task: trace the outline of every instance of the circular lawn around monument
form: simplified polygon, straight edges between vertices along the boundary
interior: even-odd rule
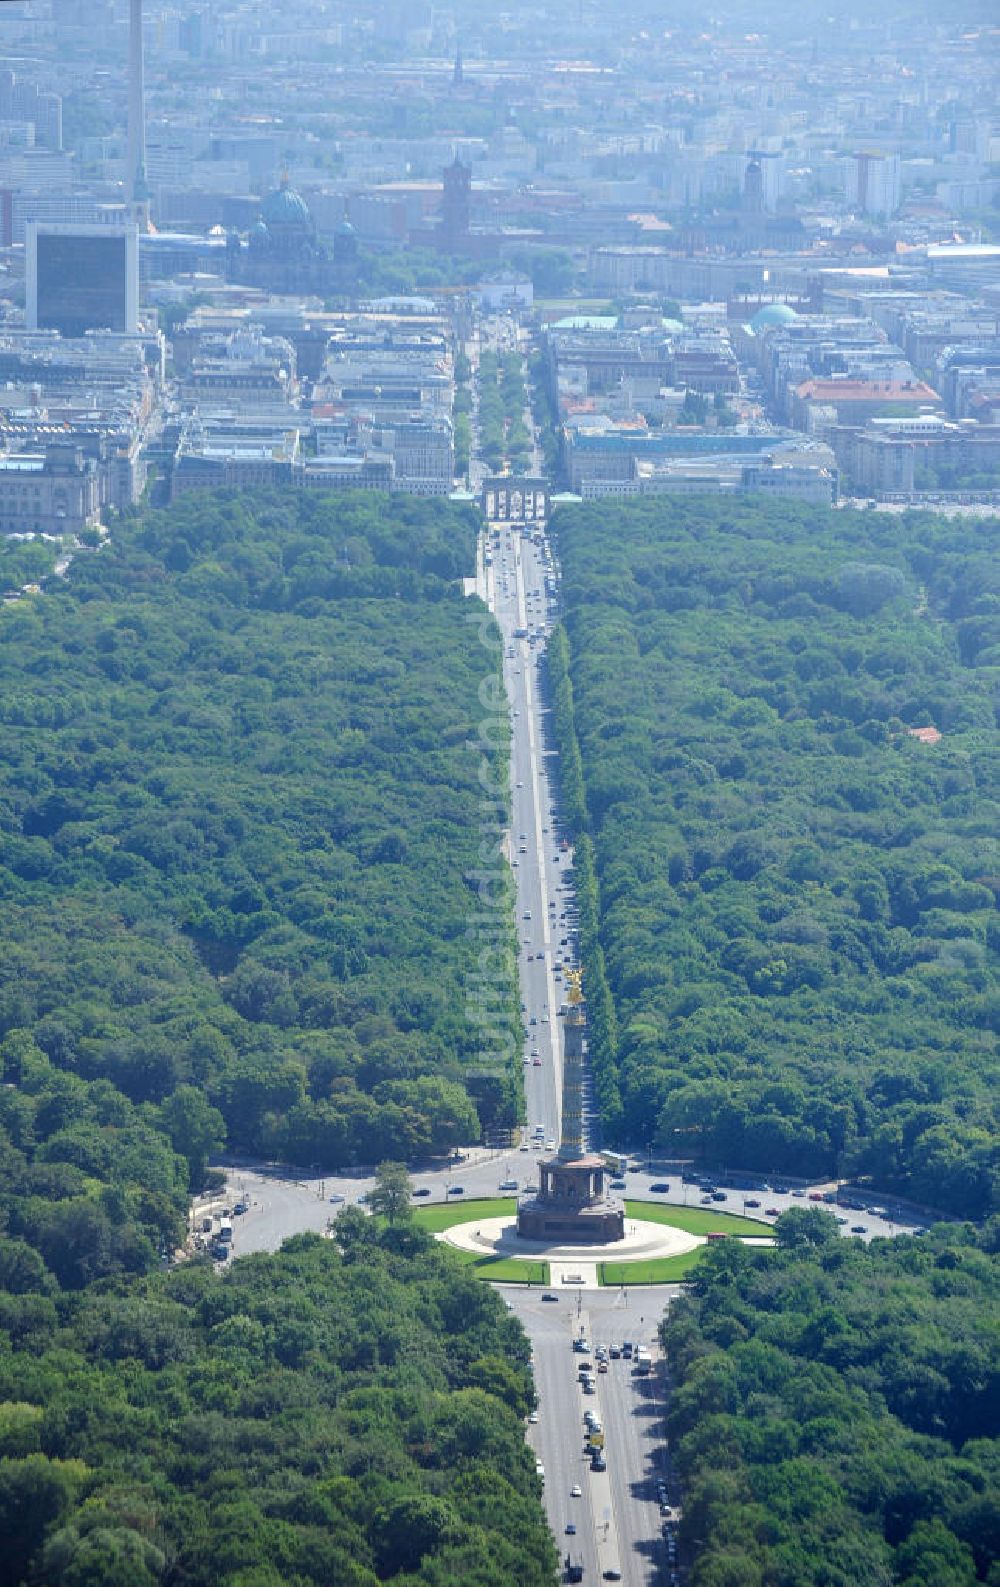
[[[467,1199],[457,1198],[442,1204],[427,1205],[413,1209],[413,1224],[432,1233],[438,1233],[459,1224],[468,1223],[490,1219],[516,1216],[518,1200],[514,1197]]]
[[[678,1207],[672,1204],[627,1200],[624,1207],[628,1218],[674,1228],[700,1239],[714,1233],[753,1239],[773,1236],[772,1227],[757,1220],[707,1208]],[[424,1206],[413,1210],[413,1224],[435,1234],[460,1226],[513,1218],[518,1210],[516,1197],[494,1197]],[[609,1286],[682,1282],[698,1262],[704,1247],[674,1255],[627,1262],[602,1261],[598,1263],[598,1283]],[[474,1270],[476,1276],[487,1281],[547,1285],[550,1280],[549,1262],[537,1258],[484,1253],[453,1247],[459,1260]]]
[[[459,1224],[516,1216],[517,1198],[501,1198],[487,1198],[465,1201],[457,1198],[451,1202],[414,1209],[413,1220],[415,1225],[435,1235]],[[549,1263],[540,1260],[494,1255],[481,1255],[451,1246],[453,1253],[462,1264],[472,1268],[476,1277],[492,1282],[548,1285],[550,1276]]]
[[[626,1216],[639,1220],[667,1225],[697,1236],[706,1236],[711,1233],[723,1233],[745,1238],[774,1237],[774,1231],[771,1225],[755,1219],[727,1212],[717,1212],[709,1208],[678,1206],[666,1203],[631,1200],[625,1202]]]
[[[598,1264],[597,1270],[598,1284],[602,1287],[627,1287],[631,1285],[658,1285],[684,1282],[701,1261],[707,1246],[700,1246],[695,1250],[664,1258],[619,1263],[604,1261]]]

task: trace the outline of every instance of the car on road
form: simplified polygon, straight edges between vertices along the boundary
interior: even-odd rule
[[[610,1188],[615,1189],[622,1189],[626,1188],[626,1181],[622,1178],[617,1178],[610,1181]]]
[[[756,1198],[747,1198],[744,1203],[746,1207],[756,1209],[761,1207],[761,1201]]]
[[[575,1535],[577,1530],[575,1522],[571,1521],[565,1525],[565,1535]]]
[[[453,1196],[458,1196],[464,1194],[464,1187],[459,1185],[455,1185],[448,1187],[447,1194]]]
[[[711,1200],[716,1203],[727,1201],[727,1193],[720,1190],[716,1190],[711,1193]]]
[[[530,1424],[537,1424],[539,1420],[539,1416],[538,1411],[534,1410],[530,1412],[528,1420]]]
[[[854,1234],[865,1234],[867,1231],[866,1226],[858,1224],[851,1226],[850,1232]]]
[[[591,1459],[590,1468],[592,1472],[603,1472],[607,1470],[607,1460],[602,1456],[596,1455]]]
[[[518,1188],[518,1180],[515,1178],[509,1178],[502,1181],[499,1186],[500,1191],[516,1191]]]
[[[609,1354],[611,1359],[620,1359],[621,1355],[621,1349],[616,1345],[612,1344],[610,1347]]]
[[[582,1497],[582,1487],[578,1484],[574,1484],[570,1491],[570,1497]]]
[[[412,1193],[415,1198],[425,1198],[430,1196],[431,1192],[429,1188],[424,1186],[414,1188]],[[331,1201],[335,1198],[331,1197]]]
[[[669,1193],[670,1189],[670,1184],[666,1182],[656,1182],[651,1184],[649,1188],[651,1193]]]
[[[342,1203],[345,1201],[345,1197],[341,1193],[333,1192],[329,1198],[329,1203],[337,1205]],[[430,1192],[423,1192],[426,1194]]]
[[[622,1572],[617,1566],[610,1566],[604,1570],[603,1576],[604,1580],[611,1581],[622,1581]]]
[[[550,1292],[543,1293],[541,1298],[543,1302],[554,1303],[559,1301],[559,1297],[557,1293]]]
[[[535,1056],[532,1060],[533,1066],[537,1067],[541,1067],[541,1059],[539,1056]]]
[[[781,1215],[780,1209],[772,1206],[764,1209],[766,1216],[773,1217],[777,1217]]]

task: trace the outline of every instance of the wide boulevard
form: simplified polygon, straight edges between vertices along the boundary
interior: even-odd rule
[[[617,1578],[635,1587],[677,1583],[683,1576],[666,1557],[656,1479],[667,1479],[672,1503],[678,1498],[666,1461],[663,1427],[666,1372],[657,1352],[657,1324],[677,1287],[581,1290],[564,1285],[547,1290],[505,1285],[503,1295],[531,1340],[539,1410],[527,1433],[544,1473],[544,1500],[562,1560],[582,1566],[584,1583]],[[537,1158],[556,1149],[560,1132],[562,1061],[559,1019],[567,988],[565,971],[579,962],[571,853],[560,825],[554,759],[544,698],[544,645],[557,609],[558,571],[549,541],[537,527],[495,523],[483,530],[477,562],[476,589],[495,615],[502,636],[503,670],[512,721],[510,861],[515,879],[527,1126],[520,1144],[503,1152],[474,1147],[446,1166],[415,1167],[411,1178],[423,1205],[523,1192],[537,1182]],[[233,1254],[276,1249],[287,1236],[308,1229],[325,1232],[341,1207],[359,1202],[373,1183],[370,1171],[292,1179],[278,1170],[233,1166],[217,1206],[194,1209],[198,1219],[231,1204],[246,1208],[233,1222]],[[747,1212],[766,1222],[820,1191],[816,1186],[774,1189],[733,1174],[712,1201],[713,1211]],[[702,1193],[696,1185],[658,1169],[640,1153],[623,1172],[628,1197],[664,1203],[696,1204]],[[868,1238],[914,1228],[887,1208],[849,1211],[835,1207],[844,1231]],[[586,1408],[599,1415],[604,1428],[606,1471],[593,1471],[583,1449]],[[579,1362],[594,1359],[573,1349],[574,1337],[584,1334],[591,1352],[606,1346],[610,1358],[587,1394],[578,1379]],[[625,1341],[650,1347],[653,1363],[648,1375],[616,1352]],[[516,346],[516,331],[494,324],[489,345]],[[595,1139],[589,1092],[585,1093],[585,1130]]]

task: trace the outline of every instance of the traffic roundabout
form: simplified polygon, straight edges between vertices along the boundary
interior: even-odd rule
[[[562,1245],[528,1239],[518,1233],[516,1216],[502,1216],[456,1223],[438,1233],[437,1238],[464,1251],[497,1258],[528,1257],[540,1261],[563,1263],[580,1263],[646,1261],[678,1256],[692,1251],[705,1242],[705,1237],[692,1234],[673,1226],[639,1219],[626,1218],[624,1239],[607,1244],[572,1244]]]

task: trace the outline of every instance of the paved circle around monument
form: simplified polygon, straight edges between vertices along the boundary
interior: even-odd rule
[[[516,1217],[504,1216],[456,1224],[438,1233],[438,1239],[479,1256],[515,1257],[589,1263],[607,1261],[624,1262],[660,1259],[690,1252],[705,1243],[705,1239],[672,1226],[626,1217],[624,1239],[603,1245],[565,1245],[529,1240],[518,1235]]]

